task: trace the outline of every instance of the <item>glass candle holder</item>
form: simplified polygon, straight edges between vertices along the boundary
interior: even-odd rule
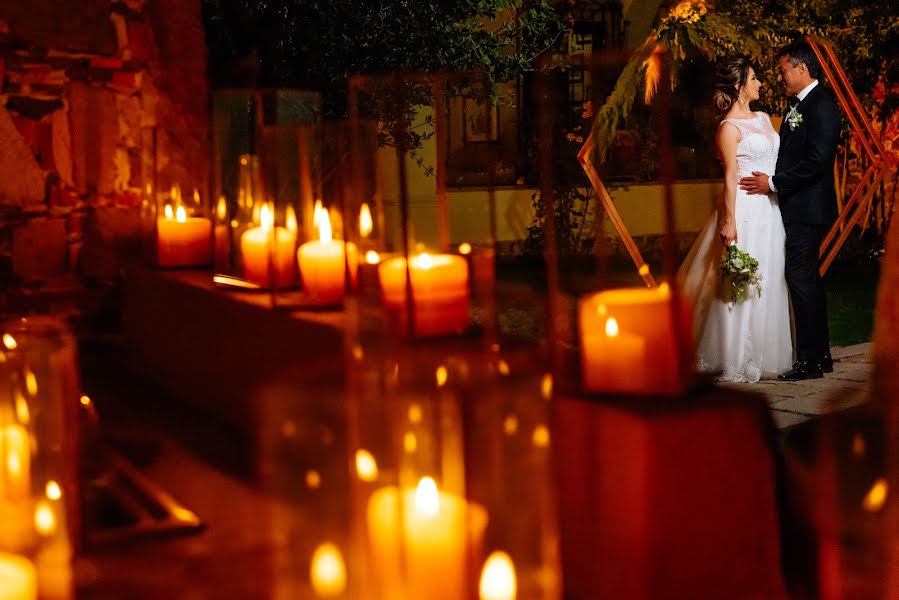
[[[373,596],[388,598],[513,598],[518,593],[537,598],[559,597],[556,524],[549,449],[548,406],[538,339],[514,340],[498,329],[495,290],[495,192],[489,184],[478,202],[459,202],[448,193],[442,158],[453,115],[449,110],[454,93],[473,93],[477,77],[453,76],[356,78],[350,85],[350,126],[354,128],[351,159],[365,154],[355,144],[368,139],[360,123],[377,119],[380,144],[374,169],[352,168],[345,219],[360,226],[344,230],[362,254],[359,282],[347,302],[348,427],[353,555],[357,582]],[[420,123],[432,128],[417,145],[404,136],[404,129]],[[520,493],[530,496],[527,507],[515,506]],[[433,158],[437,170],[432,175],[422,164]],[[426,169],[422,179],[415,169]]]
[[[144,195],[141,214],[143,223],[145,254],[149,264],[159,267],[209,267],[212,259],[212,222],[205,178],[187,173],[177,165],[177,153],[170,151],[164,141],[159,138],[157,128],[142,129],[142,154],[141,161],[144,183]]]
[[[266,291],[291,288],[298,284],[295,257],[301,198],[288,192],[297,193],[298,163],[288,166],[286,162],[289,153],[296,157],[297,148],[286,145],[286,138],[275,133],[278,127],[310,122],[318,120],[320,101],[317,93],[298,90],[236,90],[219,92],[213,95],[213,144],[214,148],[212,198],[214,282],[229,289]]]
[[[79,504],[77,418],[79,387],[74,340],[64,323],[54,319],[37,317],[1,323],[2,341],[0,368],[0,524],[0,562],[17,573],[12,579],[23,587],[22,598],[34,597],[35,591],[42,598],[69,598],[73,592],[71,566],[73,546],[80,540],[80,509]]]

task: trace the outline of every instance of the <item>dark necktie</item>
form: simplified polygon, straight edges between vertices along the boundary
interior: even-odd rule
[[[788,103],[790,107],[794,107],[798,105],[800,102],[800,100],[798,96],[790,96],[788,100]]]

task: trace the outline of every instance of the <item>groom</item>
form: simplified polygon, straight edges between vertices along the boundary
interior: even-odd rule
[[[778,193],[780,207],[786,233],[785,276],[789,288],[796,329],[796,361],[792,368],[779,376],[779,380],[792,381],[823,377],[823,372],[832,372],[832,358],[830,353],[825,291],[819,273],[819,246],[837,215],[833,168],[841,124],[841,113],[830,92],[817,82],[821,68],[816,55],[807,42],[799,41],[786,46],[778,55],[779,78],[790,97],[790,106],[780,127],[781,142],[774,177],[758,172],[740,179],[740,187],[750,194]]]

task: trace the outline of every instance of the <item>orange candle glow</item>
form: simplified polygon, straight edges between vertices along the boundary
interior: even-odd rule
[[[6,553],[0,553],[0,600],[35,600],[37,596],[37,579],[35,565],[25,558],[17,555]]]
[[[355,281],[358,268],[358,252],[354,244],[332,239],[332,235],[329,215],[327,211],[322,210],[317,221],[320,239],[302,244],[297,253],[297,258],[304,288],[308,295],[324,304],[339,303],[343,299],[346,286],[346,266],[349,266],[351,281]]]
[[[225,268],[230,263],[231,241],[231,233],[228,221],[228,213],[226,201],[224,197],[220,197],[217,204],[215,214],[214,239],[214,264],[217,269]]]
[[[157,259],[159,266],[171,267],[201,266],[210,264],[211,244],[211,223],[209,219],[200,217],[188,217],[183,206],[179,205],[174,213],[171,204],[166,204],[164,217],[157,220]]]
[[[657,394],[675,394],[684,390],[685,382],[680,370],[680,361],[685,349],[677,346],[671,307],[672,295],[667,285],[663,283],[658,289],[632,288],[603,291],[581,299],[579,307],[582,382],[585,390],[595,392]],[[685,336],[691,336],[690,310],[686,299],[681,299],[681,330]]]
[[[250,229],[243,233],[240,244],[243,261],[244,278],[263,287],[269,287],[271,281],[269,267],[269,260],[273,245],[272,267],[275,287],[290,287],[296,283],[294,256],[296,234],[283,227],[274,226],[274,214],[268,204],[262,204],[259,213],[259,226]]]
[[[405,489],[400,497],[396,487],[380,488],[369,498],[366,517],[369,539],[376,562],[376,577],[382,598],[395,598],[399,597],[455,600],[466,597],[466,563],[469,551],[479,563],[488,516],[483,506],[471,503],[456,495],[438,490],[433,478],[423,477],[415,489]],[[403,553],[406,571],[401,571]]]
[[[409,260],[409,273],[411,281],[414,322],[414,336],[432,336],[461,333],[469,326],[469,265],[462,257],[445,254],[434,255],[420,254]],[[397,317],[402,331],[407,329],[405,314],[406,308],[407,272],[405,259],[401,257],[387,260],[379,264],[379,276],[382,298],[385,308]]]
[[[30,442],[27,430],[21,425],[14,424],[0,427],[0,501],[15,503],[27,500],[31,495]]]

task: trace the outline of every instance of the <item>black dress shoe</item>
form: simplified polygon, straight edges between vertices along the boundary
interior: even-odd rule
[[[833,373],[833,360],[831,355],[829,352],[822,358],[821,363],[821,368],[824,373]]]
[[[791,369],[778,376],[777,380],[784,381],[795,381],[819,378],[823,377],[821,365],[816,362],[800,360],[795,363]]]

